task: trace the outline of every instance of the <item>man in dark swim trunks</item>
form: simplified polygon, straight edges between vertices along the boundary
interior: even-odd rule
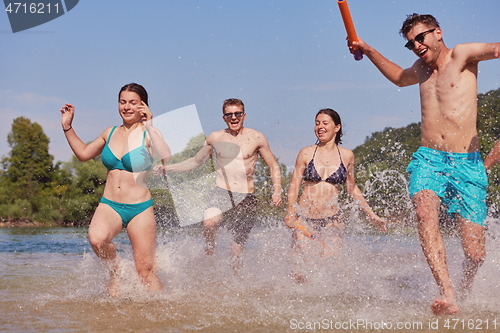
[[[274,190],[272,195],[271,202],[275,207],[281,205],[281,175],[279,166],[270,149],[267,139],[262,133],[243,126],[246,115],[243,102],[238,99],[227,99],[223,105],[223,119],[227,126],[225,129],[211,133],[207,138],[201,150],[193,157],[176,164],[155,167],[155,173],[158,175],[166,173],[190,171],[204,164],[214,153],[216,158],[216,186],[210,194],[207,208],[204,213],[203,232],[206,242],[205,255],[213,255],[215,250],[215,239],[217,230],[223,219],[227,220],[227,227],[232,232],[231,254],[238,268],[241,264],[240,257],[249,234],[255,222],[255,215],[257,211],[257,200],[254,195],[254,185],[253,176],[259,155],[269,167]]]

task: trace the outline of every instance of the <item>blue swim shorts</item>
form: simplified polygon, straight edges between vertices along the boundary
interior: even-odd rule
[[[409,191],[411,197],[421,190],[431,190],[437,194],[442,200],[443,204],[448,206],[448,214],[456,213],[467,220],[475,223],[484,226],[487,214],[486,199],[486,190],[488,181],[483,162],[479,152],[469,153],[452,153],[440,151],[425,147],[420,147],[413,155],[412,161],[408,165],[407,170],[410,174]]]

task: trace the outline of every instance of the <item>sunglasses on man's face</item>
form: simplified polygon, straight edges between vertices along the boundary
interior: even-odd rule
[[[416,41],[417,42],[422,44],[424,41],[427,34],[432,32],[436,30],[436,28],[426,31],[423,32],[417,35],[413,40],[409,40],[404,46],[410,50],[413,50],[415,46],[414,42]]]
[[[243,116],[244,112],[240,112],[242,111],[238,112],[230,113],[225,113],[223,114],[224,118],[228,119],[232,119],[233,118],[233,114],[236,118],[241,118]]]

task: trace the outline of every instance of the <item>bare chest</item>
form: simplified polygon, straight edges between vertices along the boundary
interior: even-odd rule
[[[244,160],[244,161],[258,158],[257,157],[258,150],[256,145],[246,141],[238,140],[232,140],[227,142],[216,142],[212,143],[213,148],[215,151],[218,159],[227,160]]]
[[[471,115],[476,110],[475,103],[476,105],[477,86],[475,73],[467,69],[460,71],[451,65],[438,70],[431,70],[421,73],[420,78],[420,94],[422,109],[422,115],[425,116],[444,117],[451,121],[458,120]]]

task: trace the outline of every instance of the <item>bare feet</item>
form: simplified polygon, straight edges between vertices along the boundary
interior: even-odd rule
[[[158,291],[163,290],[163,286],[156,273],[150,273],[148,277],[144,278],[142,278],[142,282],[145,287],[146,285],[147,290],[150,291]]]
[[[307,280],[306,276],[303,275],[298,273],[292,273],[291,276],[297,283],[302,284],[307,282]]]
[[[460,300],[465,300],[469,295],[471,291],[472,287],[472,283],[467,283],[467,281],[462,281],[460,285],[459,285],[457,298]]]
[[[108,294],[112,297],[114,297],[118,296],[119,292],[119,278],[116,272],[112,272],[109,280],[107,286],[107,290]]]
[[[458,306],[455,302],[456,301],[449,301],[445,299],[438,299],[434,301],[435,302],[431,305],[431,309],[435,316],[436,315],[449,315],[457,313],[460,310]]]
[[[205,256],[210,256],[214,255],[215,251],[215,247],[210,247],[208,245],[204,252]]]
[[[236,276],[237,275],[238,275],[241,268],[242,268],[243,264],[243,263],[240,257],[233,257],[232,256],[230,265],[232,269]]]
[[[471,291],[474,278],[483,261],[477,262],[470,260],[465,259],[462,265],[463,269],[463,277],[458,289],[460,299],[464,299],[467,298]]]

